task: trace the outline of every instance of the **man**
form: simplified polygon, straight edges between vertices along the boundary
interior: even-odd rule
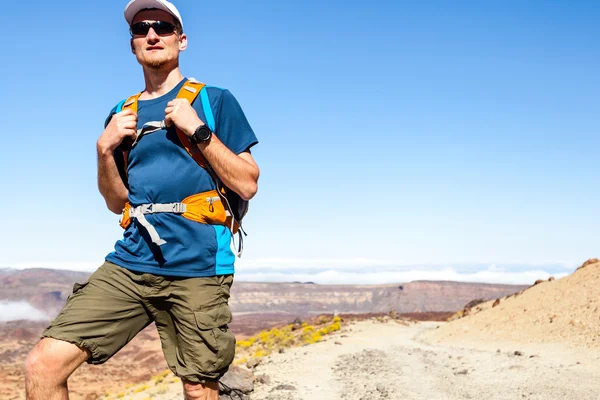
[[[216,132],[207,129],[207,116],[200,97],[192,104],[177,95],[187,83],[179,68],[179,53],[186,49],[187,41],[181,17],[174,5],[164,0],[131,0],[125,10],[125,18],[130,26],[132,51],[143,68],[145,88],[137,100],[137,113],[131,108],[113,110],[97,143],[99,188],[111,212],[120,213],[130,204],[133,220],[104,263],[85,284],[77,284],[62,311],[45,331],[42,339],[29,354],[26,366],[26,398],[33,400],[68,399],[67,378],[85,361],[94,364],[104,363],[150,323],[155,322],[169,369],[183,380],[185,399],[218,399],[218,380],[226,371],[233,359],[236,340],[227,325],[231,320],[228,300],[233,277],[234,255],[230,248],[231,229],[223,224],[200,223],[173,212],[135,214],[134,207],[159,210],[159,206],[176,204],[196,194],[215,190],[215,179],[189,155],[178,135],[183,133],[200,152],[223,184],[247,201],[256,194],[259,170],[249,150],[257,140],[235,98],[226,89],[206,88]],[[154,132],[137,136],[137,131],[152,122],[165,120]],[[127,141],[136,143],[133,147],[122,147]],[[157,241],[151,231],[161,236]]]

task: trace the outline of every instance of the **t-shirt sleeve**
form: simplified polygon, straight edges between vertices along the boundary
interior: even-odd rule
[[[222,90],[218,104],[213,108],[213,112],[215,120],[215,133],[220,140],[235,154],[239,154],[249,149],[253,146],[258,143],[258,141],[243,111],[237,100],[229,90]]]

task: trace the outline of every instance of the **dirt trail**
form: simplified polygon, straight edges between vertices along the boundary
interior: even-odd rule
[[[270,356],[256,369],[255,374],[267,374],[271,383],[256,385],[251,400],[337,400],[375,400],[379,399],[426,400],[481,399],[492,400],[528,399],[595,400],[600,397],[600,351],[584,349],[568,349],[559,345],[516,345],[508,342],[453,344],[429,342],[425,337],[441,323],[420,323],[404,326],[392,321],[386,323],[363,321],[352,325],[326,341],[309,346],[287,350],[283,353]]]

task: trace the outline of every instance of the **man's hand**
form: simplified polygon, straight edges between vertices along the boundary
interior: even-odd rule
[[[135,139],[137,123],[137,114],[130,109],[126,109],[112,116],[111,120],[99,138],[97,144],[98,151],[102,153],[112,153],[121,143],[126,137],[133,139]]]
[[[191,136],[199,126],[204,124],[203,123],[187,99],[174,99],[168,103],[165,112],[165,122],[167,126],[175,125],[188,136]]]

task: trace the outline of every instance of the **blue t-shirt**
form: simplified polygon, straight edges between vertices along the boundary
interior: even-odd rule
[[[144,227],[135,218],[125,231],[123,238],[115,244],[115,251],[107,255],[106,260],[130,270],[167,276],[194,277],[233,274],[235,256],[230,248],[231,232],[227,227],[220,225],[210,225],[188,220],[180,215],[169,213],[159,213],[145,215],[147,220],[167,243],[160,246],[153,243]],[[195,162],[179,141],[175,127],[151,133],[142,137],[129,153],[126,183],[129,190],[129,202],[134,207],[142,204],[179,202],[191,195],[215,189],[215,185],[209,173]],[[215,121],[215,135],[236,155],[259,143],[236,99],[228,90],[212,87],[206,87]],[[139,101],[137,128],[150,121],[160,121],[164,119],[167,103],[175,98],[184,83],[185,79],[168,93],[155,99]],[[201,120],[207,123],[199,95],[193,105]],[[116,150],[115,160],[121,165],[122,153]]]

